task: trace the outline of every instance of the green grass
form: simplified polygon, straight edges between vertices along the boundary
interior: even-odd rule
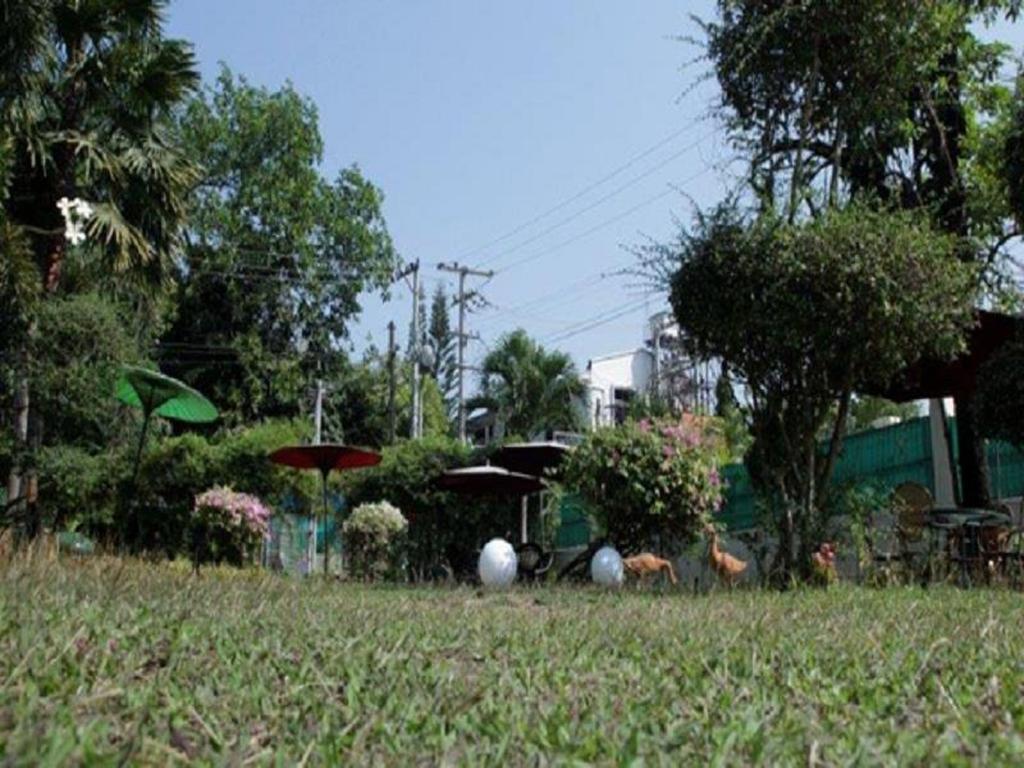
[[[10,764],[164,764],[189,760],[221,764],[529,764],[549,763],[744,764],[1019,764],[1024,757],[1024,625],[1018,592],[836,588],[783,594],[744,592],[696,597],[682,593],[607,593],[587,588],[546,588],[486,594],[472,589],[415,589],[298,582],[259,574],[210,571],[197,580],[182,568],[103,561],[0,566],[0,759]]]

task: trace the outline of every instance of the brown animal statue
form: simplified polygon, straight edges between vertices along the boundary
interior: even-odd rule
[[[833,583],[838,579],[835,565],[836,549],[834,542],[823,542],[815,552],[811,556],[812,565],[814,574],[817,580],[826,585]]]
[[[640,581],[660,573],[666,573],[670,581],[674,586],[678,583],[674,569],[669,561],[658,557],[651,553],[644,553],[623,559],[624,571]]]
[[[708,525],[705,530],[709,543],[709,563],[711,568],[719,578],[730,587],[734,586],[741,575],[747,568],[748,563],[722,551],[719,547],[718,531],[712,526]]]

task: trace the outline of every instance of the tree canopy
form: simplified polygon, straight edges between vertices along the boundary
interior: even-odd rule
[[[503,420],[507,433],[527,438],[537,432],[549,430],[575,430],[580,422],[580,415],[573,399],[583,393],[583,384],[569,355],[558,351],[549,351],[528,336],[524,330],[519,329],[502,337],[484,359],[481,366],[481,394],[473,403],[493,408]]]
[[[32,396],[33,345],[37,343],[39,303],[66,290],[64,278],[70,251],[64,220],[70,201],[85,201],[90,211],[82,225],[91,271],[116,281],[116,289],[101,288],[108,294],[131,294],[138,307],[166,287],[173,258],[180,245],[188,192],[199,171],[179,147],[170,114],[199,83],[190,45],[163,36],[163,15],[166,3],[161,0],[105,0],[87,3],[68,0],[6,0],[0,4],[0,229],[0,289],[5,323],[3,376],[9,384],[0,397],[12,420],[7,496],[18,505],[29,530],[38,530],[38,516],[33,497],[35,457],[47,420]]]
[[[180,265],[177,319],[164,340],[164,365],[210,395],[226,409],[229,420],[237,421],[271,415],[294,415],[314,374],[327,375],[341,364],[339,350],[352,317],[360,311],[359,294],[368,289],[386,289],[398,261],[382,215],[383,194],[353,166],[342,170],[331,183],[320,175],[323,148],[315,106],[288,85],[277,91],[253,86],[224,68],[215,82],[189,103],[178,120],[184,144],[205,174],[191,197],[187,247]]]
[[[1018,303],[1011,244],[1021,236],[1012,216],[1015,174],[1012,149],[1017,145],[1011,119],[1013,99],[1000,71],[1010,62],[1008,45],[983,40],[982,27],[1001,17],[1016,18],[1021,8],[1018,0],[916,2],[912,0],[770,0],[719,0],[717,19],[704,25],[708,57],[722,91],[718,109],[733,142],[750,163],[745,188],[759,210],[783,215],[789,221],[818,216],[828,207],[870,197],[879,205],[924,211],[938,229],[953,237],[957,257],[979,265],[977,278],[989,300],[1002,305]],[[984,507],[990,500],[985,455],[969,395],[957,395],[958,442],[964,504]]]
[[[750,419],[755,440],[748,460],[755,481],[783,510],[783,571],[787,574],[796,562],[794,534],[801,534],[800,546],[810,547],[809,528],[822,505],[845,427],[852,392],[858,387],[886,385],[896,373],[923,356],[948,357],[963,348],[963,330],[970,324],[975,270],[953,257],[953,241],[912,214],[881,212],[867,206],[854,205],[802,224],[788,225],[768,216],[749,223],[728,206],[698,218],[694,231],[684,232],[678,247],[679,266],[671,285],[671,302],[690,352],[700,358],[723,358],[746,387],[751,399]],[[824,456],[819,454],[817,438],[829,420],[830,443]]]

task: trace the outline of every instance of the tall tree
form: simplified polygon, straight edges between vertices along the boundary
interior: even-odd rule
[[[527,438],[539,431],[576,429],[580,422],[580,415],[573,399],[583,394],[584,386],[570,357],[566,353],[546,350],[520,328],[503,337],[483,360],[481,378],[481,395],[473,402],[493,408],[504,421],[507,432]]]
[[[31,263],[19,258],[18,274],[31,267],[41,291],[50,297],[59,291],[68,248],[58,202],[62,197],[90,200],[94,212],[86,227],[94,258],[121,281],[136,280],[145,285],[159,285],[167,278],[170,261],[179,241],[187,191],[196,176],[194,167],[180,151],[169,126],[169,113],[199,82],[189,45],[162,37],[164,0],[2,0],[0,6],[0,154],[6,155],[7,183],[3,199],[5,256],[31,254]],[[18,449],[7,486],[11,500],[21,499],[27,489],[22,481],[23,467],[31,462],[28,439],[30,421],[37,440],[42,427],[29,398],[30,338],[35,331],[31,306],[24,306],[12,330],[17,336],[11,425]]]
[[[431,374],[441,393],[449,419],[453,420],[457,415],[458,368],[456,338],[451,326],[449,310],[450,300],[442,284],[438,284],[432,299],[428,332],[428,337],[434,352],[434,359]]]
[[[706,26],[709,56],[722,89],[721,113],[737,146],[750,158],[749,184],[762,209],[781,210],[789,220],[818,215],[824,207],[866,194],[886,204],[926,210],[938,227],[954,237],[960,259],[981,264],[980,282],[990,289],[999,283],[999,266],[1007,264],[1006,244],[1018,234],[1010,224],[1006,196],[999,193],[1001,178],[988,164],[992,135],[1002,130],[1007,88],[997,79],[1007,53],[1006,46],[981,41],[977,28],[1001,14],[1016,17],[1019,0],[810,0],[719,0],[719,18]],[[977,507],[989,502],[983,442],[974,426],[972,405],[967,397],[956,398],[964,501]]]
[[[847,423],[852,394],[858,387],[885,385],[894,374],[925,355],[949,356],[963,349],[963,331],[971,319],[973,269],[953,258],[955,239],[936,233],[909,214],[881,213],[859,204],[800,225],[786,225],[765,216],[751,224],[726,207],[698,220],[693,232],[684,232],[676,251],[679,267],[671,285],[671,302],[688,347],[700,358],[726,358],[750,395],[749,419],[755,440],[746,459],[756,486],[777,508],[780,546],[777,575],[784,580],[807,567]],[[819,436],[828,433],[827,449],[819,450]]]
[[[180,118],[181,133],[192,156],[206,170],[191,199],[187,249],[181,264],[178,319],[164,340],[165,365],[213,397],[231,422],[267,416],[296,414],[314,378],[328,378],[345,366],[340,343],[346,338],[349,321],[360,310],[359,297],[363,290],[388,286],[397,258],[382,215],[383,194],[354,167],[343,169],[331,183],[320,175],[323,147],[315,105],[288,85],[276,92],[253,86],[224,68],[215,83],[190,102]]]

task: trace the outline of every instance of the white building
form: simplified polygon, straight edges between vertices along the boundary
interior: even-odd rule
[[[594,358],[589,361],[582,377],[586,386],[586,394],[580,406],[584,411],[585,423],[591,428],[623,423],[630,403],[634,398],[650,395],[652,389],[655,367],[655,356],[651,349],[643,347],[634,350]]]
[[[669,401],[678,409],[694,411],[710,407],[711,382],[714,373],[709,365],[693,363],[683,352],[678,328],[668,311],[651,316],[645,325],[643,345],[633,350],[596,357],[589,361],[582,377],[587,387],[587,393],[579,405],[588,426],[592,428],[623,423],[630,404],[635,398],[657,396]]]

